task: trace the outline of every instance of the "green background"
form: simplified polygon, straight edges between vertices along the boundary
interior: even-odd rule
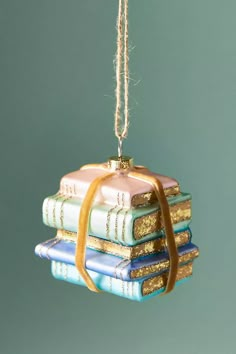
[[[115,83],[113,61],[115,52],[117,1],[105,0],[0,0],[0,21],[1,51],[0,65],[1,115],[0,141],[1,161],[0,205],[1,227],[1,311],[0,354],[129,353],[234,354],[236,350],[236,312],[235,257],[236,247],[234,226],[235,220],[236,44],[235,0],[161,0],[130,0],[131,76],[130,102],[131,120],[129,138],[125,143],[125,152],[135,157],[137,163],[178,179],[184,191],[190,191],[193,196],[193,220],[192,225],[194,240],[201,248],[201,257],[196,261],[192,280],[168,296],[154,299],[142,304],[134,303],[108,294],[96,295],[82,288],[53,280],[49,273],[49,263],[36,259],[33,252],[36,244],[54,236],[54,232],[42,225],[41,208],[43,198],[57,191],[60,178],[68,172],[77,169],[83,164],[103,161],[116,152],[116,140],[113,134],[114,91]]]

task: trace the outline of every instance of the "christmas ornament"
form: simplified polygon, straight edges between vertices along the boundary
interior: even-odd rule
[[[43,206],[43,220],[46,225],[57,229],[55,237],[38,245],[35,250],[36,255],[51,260],[51,272],[54,278],[85,286],[95,292],[105,291],[134,300],[142,301],[161,293],[166,294],[172,291],[176,285],[183,283],[191,277],[194,259],[199,256],[199,249],[191,241],[191,233],[189,226],[191,219],[191,198],[190,194],[182,192],[178,183],[175,179],[152,172],[147,167],[134,165],[133,159],[123,155],[123,140],[127,137],[129,122],[128,99],[129,75],[128,60],[128,0],[119,0],[117,49],[116,64],[116,78],[117,84],[116,93],[115,132],[118,139],[118,156],[112,157],[105,163],[88,165],[82,167],[77,171],[68,174],[61,179],[60,186],[58,193],[45,199]],[[121,103],[122,85],[124,94],[124,120],[121,114]]]

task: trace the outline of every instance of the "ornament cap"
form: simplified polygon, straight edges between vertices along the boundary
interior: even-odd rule
[[[122,157],[117,156],[113,156],[109,158],[108,163],[108,168],[112,169],[113,170],[126,170],[134,167],[134,161],[132,157],[126,156],[120,156]]]

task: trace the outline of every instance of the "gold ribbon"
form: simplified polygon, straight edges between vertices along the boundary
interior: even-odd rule
[[[145,169],[135,168],[135,167],[128,172],[128,176],[137,180],[146,182],[152,186],[159,202],[163,221],[166,239],[166,243],[169,256],[170,265],[168,279],[164,294],[171,292],[175,286],[177,275],[179,260],[178,252],[174,236],[174,233],[171,220],[170,211],[167,199],[165,195],[163,186],[160,180],[150,175],[144,173]],[[86,243],[90,217],[91,209],[97,192],[102,183],[116,174],[116,172],[108,172],[101,176],[96,178],[90,185],[81,206],[78,224],[77,239],[75,258],[75,263],[78,270],[83,279],[90,290],[96,292],[101,292],[96,286],[87,271],[85,266],[86,250]],[[88,165],[81,168],[84,169],[98,167],[102,167],[102,169],[106,170],[105,166],[97,165]]]
[[[91,210],[93,203],[94,199],[99,188],[103,182],[115,174],[110,172],[96,178],[92,183],[91,183],[81,206],[78,225],[77,238],[75,257],[75,264],[80,274],[84,280],[88,288],[92,291],[97,292],[101,292],[96,286],[93,281],[86,269],[85,265],[86,251],[86,243],[89,224]]]
[[[166,244],[169,256],[170,265],[169,269],[169,273],[167,283],[164,294],[171,292],[174,288],[176,281],[178,269],[179,259],[178,252],[174,235],[173,227],[172,225],[169,206],[167,199],[165,195],[163,186],[160,180],[155,177],[138,172],[134,171],[130,171],[128,175],[133,178],[142,181],[146,182],[152,186],[159,202],[161,211],[162,219],[164,226],[165,233],[166,239]]]

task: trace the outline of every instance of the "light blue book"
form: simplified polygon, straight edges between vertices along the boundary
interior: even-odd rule
[[[168,277],[168,272],[164,272],[158,276],[152,277],[137,281],[124,281],[120,279],[116,279],[93,271],[88,271],[88,272],[96,285],[100,290],[132,300],[141,302],[151,298],[164,292]],[[55,261],[51,261],[51,273],[55,279],[62,280],[78,285],[86,286],[76,267],[73,265]],[[176,285],[179,285],[189,280],[192,274],[193,263],[190,262],[179,267],[178,272]]]
[[[88,234],[100,238],[127,246],[133,246],[158,237],[163,234],[163,228],[161,214],[159,204],[155,203],[144,207],[132,208],[127,208],[119,206],[111,206],[104,204],[95,204],[91,210]],[[43,221],[46,225],[58,229],[67,230],[73,232],[77,232],[79,215],[82,201],[80,199],[56,194],[56,195],[46,198],[43,204]],[[173,227],[175,232],[187,228],[191,220],[191,194],[181,194],[168,198],[168,200]]]
[[[169,268],[169,257],[167,252],[164,252],[143,257],[137,259],[129,260],[105,253],[90,249],[87,249],[86,254],[85,266],[89,270],[126,281],[130,281],[144,278],[160,274],[161,273]],[[36,246],[35,252],[39,257],[54,261],[75,265],[75,243],[53,238]],[[188,244],[183,246],[178,249],[179,259],[179,264],[188,263],[198,257],[199,253],[198,247],[191,243]]]

